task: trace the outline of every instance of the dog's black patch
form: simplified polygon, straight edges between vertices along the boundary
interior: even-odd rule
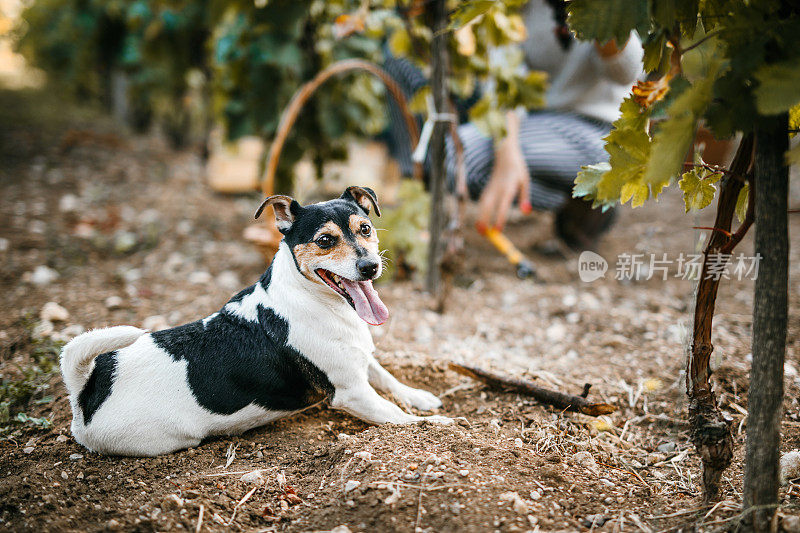
[[[354,214],[367,217],[367,212],[353,200],[349,200],[340,198],[317,204],[313,204],[299,208],[295,220],[289,230],[284,233],[284,240],[291,251],[298,244],[311,242],[319,228],[327,222],[332,221],[341,228],[345,239],[355,246],[359,255],[367,253],[357,242],[355,234],[349,228],[349,217]]]
[[[255,285],[251,285],[233,296],[228,302],[242,302],[243,298],[253,293],[254,289],[255,289]]]
[[[155,343],[170,354],[174,360],[187,360],[187,380],[194,396],[200,405],[215,413],[229,415],[253,403],[269,410],[298,410],[334,393],[334,388],[324,373],[296,350],[287,345],[288,323],[269,309],[258,305],[258,322],[243,319],[224,310],[205,323],[198,321],[174,328],[151,333]]]
[[[100,355],[95,358],[95,366],[83,389],[79,394],[78,401],[82,411],[85,425],[89,424],[94,414],[110,395],[113,383],[113,375],[115,371],[117,363],[116,357],[118,352],[112,351]]]

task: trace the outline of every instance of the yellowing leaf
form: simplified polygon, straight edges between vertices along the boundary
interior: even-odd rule
[[[393,55],[397,57],[404,57],[410,54],[411,48],[411,40],[409,35],[405,29],[398,29],[394,31],[389,39],[388,44],[390,50]]]
[[[477,46],[475,35],[472,28],[472,25],[467,25],[460,28],[453,33],[457,46],[457,50],[459,54],[469,57],[475,54]]]
[[[335,20],[333,30],[334,37],[340,39],[351,35],[355,33],[363,32],[365,28],[365,17],[366,13],[360,11],[358,12],[339,15]]]
[[[498,30],[510,41],[515,42],[521,42],[525,40],[527,33],[526,28],[522,19],[518,14],[507,15],[499,10],[493,10],[488,13]]]
[[[593,427],[598,431],[611,431],[614,427],[612,423],[605,417],[598,417],[592,421]]]
[[[425,85],[416,92],[411,98],[408,104],[410,112],[417,114],[423,114],[427,113],[427,99],[431,92],[430,85]]]
[[[481,132],[496,139],[502,138],[507,133],[505,128],[506,122],[504,114],[492,104],[489,95],[484,95],[469,111],[470,119]]]
[[[669,90],[669,82],[675,74],[671,72],[654,81],[640,81],[633,87],[632,92],[633,98],[642,108],[646,108],[663,99]]]
[[[743,186],[738,195],[735,210],[736,215],[739,222],[743,222],[746,216],[749,200],[749,182],[745,182],[744,186]]]
[[[630,181],[623,185],[620,195],[620,202],[623,204],[631,200],[631,207],[634,208],[641,206],[649,197],[649,190],[648,186],[638,182]]]
[[[687,213],[691,210],[699,210],[708,206],[713,200],[716,190],[714,183],[721,178],[721,174],[717,173],[710,173],[706,170],[699,173],[696,168],[684,173],[678,184],[684,194],[685,210]]]
[[[796,130],[800,129],[800,104],[791,108],[789,112],[789,130]],[[796,134],[796,132],[791,132],[789,137],[794,137]]]

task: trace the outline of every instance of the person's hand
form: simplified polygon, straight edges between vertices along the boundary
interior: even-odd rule
[[[525,160],[519,143],[518,136],[509,129],[509,136],[502,140],[497,146],[493,170],[488,183],[481,195],[479,203],[479,214],[478,227],[488,228],[491,224],[498,229],[502,229],[506,221],[509,210],[515,198],[518,198],[520,210],[527,215],[532,210],[529,198],[530,180]]]

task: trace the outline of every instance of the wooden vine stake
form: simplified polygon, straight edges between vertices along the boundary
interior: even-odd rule
[[[448,126],[446,122],[436,120],[429,146],[431,204],[429,230],[430,237],[428,253],[426,289],[438,300],[442,291],[442,257],[444,249],[444,237],[447,221],[445,201],[445,136]],[[440,114],[447,110],[448,100],[446,78],[448,66],[447,32],[448,18],[445,0],[432,0],[428,5],[430,23],[433,33],[431,49],[431,59],[432,71],[431,82],[435,111]]]
[[[749,175],[753,149],[753,136],[748,134],[741,142],[727,174],[722,180],[715,221],[708,245],[705,250],[701,276],[697,286],[693,330],[686,375],[691,439],[701,458],[703,466],[703,493],[706,500],[715,499],[719,493],[721,475],[730,464],[733,456],[733,444],[729,422],[719,410],[711,383],[710,361],[713,348],[711,341],[711,331],[717,292],[721,276],[713,275],[712,269],[719,266],[725,254],[729,254],[741,240],[753,221],[753,187],[751,191],[746,218],[735,233],[730,233],[738,196]]]
[[[762,118],[757,126],[754,172],[755,178],[755,252],[760,255],[759,271],[755,283],[753,315],[752,360],[748,407],[745,476],[743,495],[746,518],[753,531],[768,531],[772,529],[779,499],[780,422],[784,389],[783,380],[788,314],[788,266],[789,254],[788,216],[789,170],[783,155],[788,149],[788,115],[780,115]]]

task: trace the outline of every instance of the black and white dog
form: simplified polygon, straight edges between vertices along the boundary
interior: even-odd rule
[[[388,319],[388,311],[371,284],[382,272],[376,232],[368,216],[371,207],[379,217],[379,207],[372,189],[350,186],[339,199],[305,206],[286,196],[268,197],[255,214],[257,218],[266,206],[273,205],[279,229],[284,236],[272,263],[258,282],[235,295],[220,311],[198,321],[170,329],[150,333],[128,325],[90,331],[75,338],[62,350],[61,368],[73,411],[72,431],[77,441],[93,451],[111,454],[152,456],[198,445],[205,436],[237,434],[302,409],[328,396],[331,406],[369,422],[403,424],[426,420],[444,424],[453,420],[437,415],[422,417],[409,414],[378,394],[373,387],[388,392],[401,403],[426,411],[441,407],[441,401],[431,393],[404,385],[382,368],[373,355],[375,349],[367,324],[378,325]]]

